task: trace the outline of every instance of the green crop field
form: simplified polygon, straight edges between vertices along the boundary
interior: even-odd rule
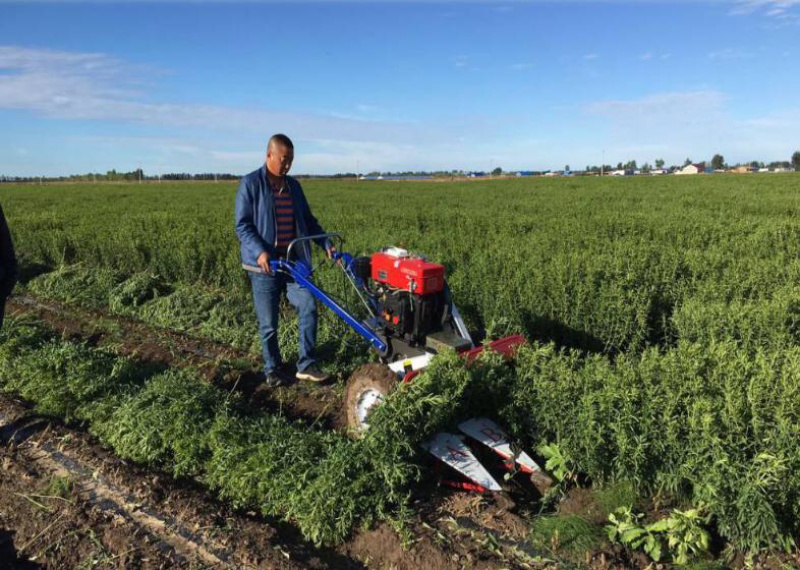
[[[435,182],[306,181],[304,186],[314,213],[326,229],[343,233],[347,252],[366,253],[397,244],[445,264],[456,303],[471,328],[491,338],[521,331],[531,342],[509,366],[488,355],[483,366],[466,370],[458,359],[443,357],[411,389],[398,391],[378,413],[377,429],[360,441],[249,412],[210,387],[201,393],[187,388],[191,373],[151,372],[110,353],[55,338],[36,326],[19,321],[0,333],[0,380],[4,389],[24,395],[48,413],[83,422],[121,455],[197,478],[226,499],[289,518],[317,543],[342,540],[356,524],[381,518],[403,518],[408,490],[421,476],[416,444],[444,426],[481,413],[497,418],[531,450],[550,443],[543,453],[587,485],[632,484],[638,494],[682,507],[696,506],[709,516],[707,525],[724,543],[743,551],[795,549],[800,518],[800,174],[631,178],[517,179]],[[153,183],[30,186],[2,185],[0,195],[24,270],[23,291],[219,341],[258,355],[255,319],[233,227],[235,183]],[[356,365],[371,358],[367,347],[328,316],[319,331],[326,368],[343,381]],[[317,279],[333,291],[342,284],[335,268],[321,267]],[[296,329],[284,325],[279,342],[289,355],[296,347]],[[258,484],[281,473],[274,488]]]

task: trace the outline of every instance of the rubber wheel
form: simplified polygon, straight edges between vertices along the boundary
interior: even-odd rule
[[[354,437],[359,438],[368,427],[368,418],[370,410],[377,405],[396,388],[399,382],[398,376],[383,364],[375,363],[369,363],[361,366],[351,375],[347,382],[345,403],[346,409],[348,432]]]

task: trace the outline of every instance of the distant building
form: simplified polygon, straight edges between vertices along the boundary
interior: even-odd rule
[[[690,175],[702,173],[706,172],[705,165],[706,164],[701,163],[697,164],[690,164],[684,167],[676,172],[677,175]]]
[[[744,165],[742,166],[738,166],[734,167],[731,171],[737,173],[747,173],[751,172],[751,167],[748,165]]]
[[[651,170],[650,173],[652,175],[663,175],[667,174],[667,171],[663,169],[654,169],[656,170]]]

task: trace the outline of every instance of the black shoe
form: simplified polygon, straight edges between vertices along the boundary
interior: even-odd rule
[[[329,376],[316,368],[312,366],[305,369],[305,370],[296,372],[296,378],[300,380],[307,380],[316,383],[320,383],[328,380]]]
[[[264,386],[269,389],[277,388],[285,384],[284,379],[280,375],[275,372],[270,372],[265,375]]]

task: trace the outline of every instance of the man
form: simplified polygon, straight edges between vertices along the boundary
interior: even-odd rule
[[[18,266],[9,229],[1,205],[0,208],[0,329],[2,329],[4,317],[6,299],[9,297],[16,283],[18,275]]]
[[[311,212],[299,182],[287,175],[291,167],[294,155],[293,142],[284,134],[276,134],[269,139],[265,165],[242,178],[236,200],[236,232],[240,242],[242,264],[251,281],[255,309],[258,317],[266,386],[273,388],[285,383],[279,371],[282,364],[277,338],[280,294],[285,290],[287,298],[298,312],[300,335],[296,378],[320,383],[328,378],[315,367],[314,349],[316,343],[317,317],[315,300],[310,292],[296,283],[287,274],[271,272],[269,261],[286,257],[288,246],[292,239],[325,233]],[[311,254],[309,242],[302,242],[291,251],[293,256],[310,261]],[[330,241],[318,238],[317,244],[325,249],[329,257],[336,251]]]

